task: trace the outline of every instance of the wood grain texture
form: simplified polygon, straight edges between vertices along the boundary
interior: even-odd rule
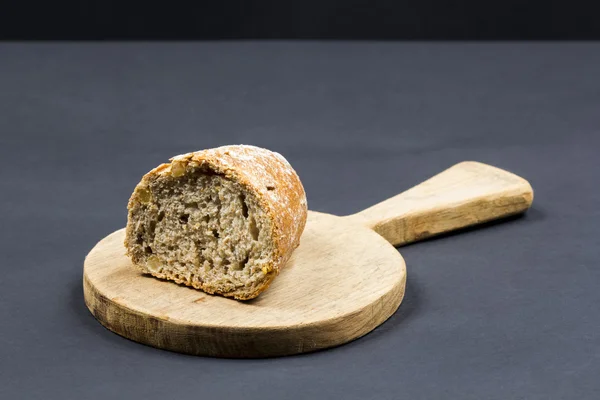
[[[457,164],[409,190],[373,206],[357,214],[347,217],[373,229],[396,247],[443,233],[524,212],[531,206],[533,199],[533,190],[526,180],[516,175],[498,168],[478,162],[467,161]]]
[[[533,193],[527,181],[505,171],[480,163],[467,162],[458,164],[410,190],[354,215],[341,217],[311,211],[300,245],[270,288],[255,300],[242,302],[206,294],[200,291],[141,274],[125,255],[123,244],[124,229],[117,231],[100,241],[88,255],[84,265],[84,297],[89,310],[107,328],[127,338],[156,347],[190,354],[237,358],[279,356],[307,352],[339,345],[363,336],[382,323],[394,313],[402,301],[406,279],[405,261],[393,246],[410,242],[433,235],[525,211],[531,204]]]
[[[397,309],[403,297],[406,275],[404,261],[395,248],[370,229],[352,224],[339,217],[310,212],[307,226],[302,237],[300,245],[280,275],[266,292],[254,300],[242,302],[206,294],[197,290],[143,275],[132,267],[129,259],[124,254],[122,229],[113,233],[99,243],[86,258],[84,270],[84,290],[87,306],[98,320],[111,330],[133,340],[154,346],[191,354],[231,357],[259,357],[300,353],[338,345],[364,335],[384,321]]]

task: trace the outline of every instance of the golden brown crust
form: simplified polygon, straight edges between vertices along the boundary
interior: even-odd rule
[[[129,213],[139,200],[139,189],[144,187],[151,180],[163,175],[178,174],[181,168],[192,167],[210,170],[238,183],[255,195],[261,207],[270,218],[272,229],[271,235],[275,249],[272,266],[267,267],[269,271],[258,287],[251,292],[241,289],[231,292],[218,294],[242,300],[253,299],[265,290],[279,273],[299,243],[307,219],[307,205],[305,191],[299,178],[291,166],[280,154],[254,146],[234,145],[199,151],[173,157],[168,164],[162,164],[150,171],[144,176],[129,200],[128,207]],[[216,293],[214,288],[202,284],[198,288],[209,293]],[[128,222],[125,244],[128,248],[129,233],[133,231]],[[177,283],[192,285],[182,281]],[[137,265],[145,270],[144,266]]]

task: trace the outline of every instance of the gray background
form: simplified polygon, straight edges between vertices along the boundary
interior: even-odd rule
[[[229,43],[29,44],[0,44],[0,219],[1,282],[0,307],[0,399],[32,399],[301,398],[390,399],[406,398],[507,399],[596,399],[600,397],[600,230],[599,225],[600,43],[451,44],[447,43]],[[122,338],[100,327],[84,306],[81,283],[83,258],[100,238],[125,225],[127,197],[142,174],[174,154],[236,142],[254,144],[281,152],[292,163],[304,182],[311,209],[342,215],[355,212],[404,190],[461,160],[476,160],[502,167],[529,179],[535,190],[534,206],[526,216],[401,248],[409,273],[405,302],[391,319],[362,339],[334,349],[295,357],[253,360],[199,358],[149,348]]]

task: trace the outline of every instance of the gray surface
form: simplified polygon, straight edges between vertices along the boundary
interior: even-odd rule
[[[0,251],[3,256],[0,301],[0,399],[128,399],[209,398],[280,399],[285,398],[412,399],[596,399],[600,397],[600,227],[600,158],[600,44],[512,44],[240,43],[164,44],[0,44],[0,209]],[[178,153],[230,143],[250,143],[282,152],[303,178],[311,209],[338,214],[353,213],[399,192],[457,162],[472,159],[502,167],[530,179],[536,194],[533,209],[523,218],[401,248],[409,269],[408,289],[401,309],[376,331],[348,345],[308,355],[264,360],[234,360],[191,357],[142,346],[104,330],[89,314],[82,300],[81,276],[83,257],[100,238],[124,225],[126,200],[139,177],[153,166]]]

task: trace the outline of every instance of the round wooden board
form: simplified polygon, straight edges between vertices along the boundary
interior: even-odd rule
[[[237,358],[279,356],[307,352],[343,344],[366,334],[388,319],[398,309],[404,294],[406,272],[404,260],[395,248],[375,232],[346,218],[313,212],[309,212],[308,222],[299,246],[288,263],[270,287],[256,299],[244,302],[206,294],[198,290],[144,275],[134,268],[126,256],[123,244],[124,230],[116,231],[99,242],[86,258],[84,266],[84,293],[86,304],[94,316],[108,329],[135,341],[156,347],[189,354]]]

